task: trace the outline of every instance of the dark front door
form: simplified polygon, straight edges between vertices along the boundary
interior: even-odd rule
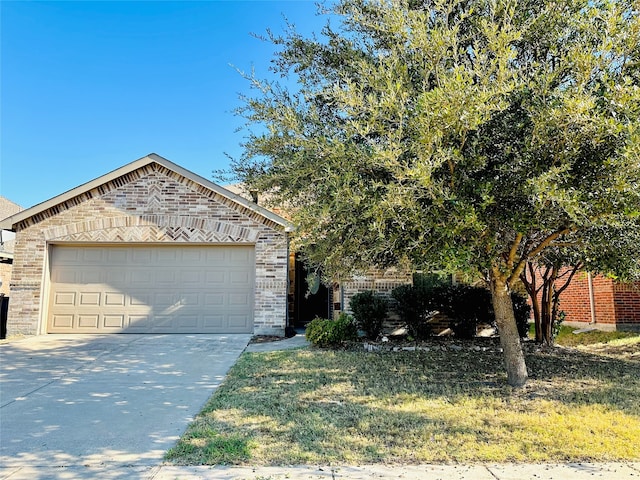
[[[329,295],[330,293],[328,288],[318,280],[316,283],[307,281],[309,274],[300,258],[296,254],[295,267],[295,306],[294,315],[296,327],[303,327],[312,320],[317,317],[324,318],[330,318],[329,305],[330,307]]]

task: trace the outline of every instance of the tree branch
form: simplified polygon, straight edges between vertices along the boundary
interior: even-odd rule
[[[551,245],[554,240],[559,237],[570,232],[571,228],[564,228],[553,233],[548,236],[539,243],[538,246],[533,249],[528,254],[524,253],[520,260],[513,270],[510,276],[508,277],[507,282],[510,286],[517,279],[524,268],[527,261],[535,257],[546,248]]]
[[[519,233],[517,233],[516,237],[511,247],[507,260],[507,266],[510,271],[513,267],[513,266],[517,252],[517,250],[521,243],[523,236],[523,234]]]

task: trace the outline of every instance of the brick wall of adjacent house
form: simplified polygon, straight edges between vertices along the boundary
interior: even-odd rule
[[[614,303],[616,314],[617,324],[623,326],[626,324],[635,324],[640,325],[640,281],[629,283],[614,282]]]
[[[630,283],[622,283],[600,275],[592,275],[592,281],[596,323],[616,327],[626,324],[640,324],[640,282]],[[579,272],[573,279],[568,287],[560,296],[560,310],[565,312],[566,316],[565,321],[588,323],[592,322],[588,276],[586,272]]]
[[[220,244],[229,243],[254,245],[256,259],[254,333],[267,334],[282,334],[285,328],[287,301],[287,239],[282,227],[256,213],[172,171],[152,163],[25,220],[17,229],[8,326],[9,334],[38,334],[43,280],[48,242],[131,243],[135,242]]]

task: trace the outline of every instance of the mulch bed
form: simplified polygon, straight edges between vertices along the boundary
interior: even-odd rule
[[[283,340],[287,337],[276,336],[272,335],[257,335],[253,336],[249,343],[252,344],[256,344],[274,342]]]

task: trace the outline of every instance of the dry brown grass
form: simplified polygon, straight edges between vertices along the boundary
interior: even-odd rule
[[[233,369],[224,385],[217,391],[174,449],[169,452],[166,459],[181,464],[354,464],[363,463],[600,461],[640,459],[640,363],[636,356],[640,343],[627,345],[623,353],[600,346],[579,349],[561,347],[540,348],[528,342],[526,349],[531,379],[522,390],[506,386],[501,356],[494,339],[484,339],[486,351],[465,348],[453,351],[435,347],[429,351],[376,353],[307,349],[243,355]]]

